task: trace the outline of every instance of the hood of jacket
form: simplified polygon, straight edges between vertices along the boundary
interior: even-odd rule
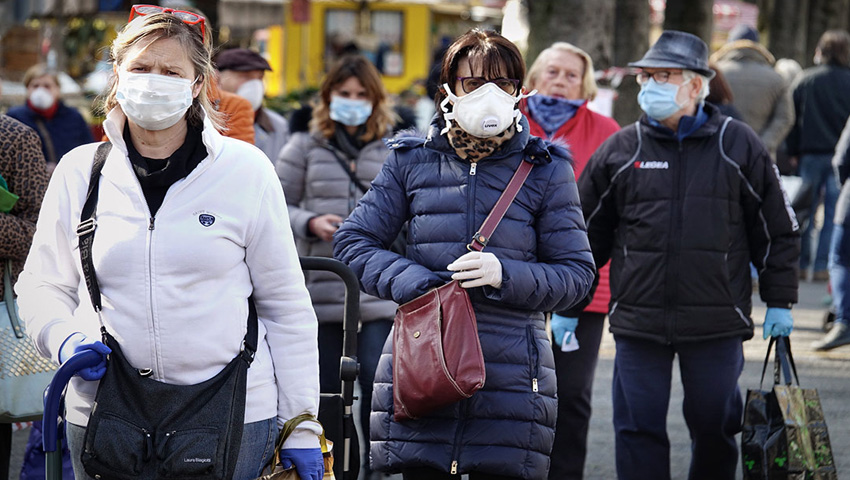
[[[726,44],[711,56],[711,62],[729,61],[746,62],[748,61],[767,64],[772,66],[775,62],[775,57],[762,45],[751,40],[741,39]]]

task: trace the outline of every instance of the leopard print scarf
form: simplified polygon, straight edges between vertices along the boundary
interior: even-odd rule
[[[452,125],[447,134],[447,139],[459,157],[474,163],[489,156],[504,143],[513,137],[515,133],[515,125],[512,123],[506,130],[492,137],[484,138],[474,136],[466,132],[456,125]]]

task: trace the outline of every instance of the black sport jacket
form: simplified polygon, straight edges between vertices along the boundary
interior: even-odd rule
[[[779,174],[758,136],[746,124],[720,114],[715,106],[705,105],[709,120],[695,132],[680,142],[668,129],[651,125],[646,117],[614,134],[594,153],[578,183],[596,266],[601,266],[611,258],[611,301],[609,314],[612,333],[671,343],[739,336],[749,339],[753,334],[750,261],[758,268],[761,298],[770,306],[788,308],[797,301],[799,242],[799,226],[779,181]]]

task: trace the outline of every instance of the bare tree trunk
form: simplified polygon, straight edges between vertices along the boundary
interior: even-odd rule
[[[825,31],[833,29],[847,29],[847,24],[848,10],[850,10],[850,0],[809,0],[809,7],[808,24],[804,56],[805,62],[800,62],[805,66],[811,66],[813,63],[813,55],[820,37]]]
[[[616,0],[596,0],[589,2],[582,0],[527,0],[529,26],[528,49],[526,56],[529,65],[541,51],[557,41],[569,42],[586,51],[592,58],[597,69],[607,68],[612,64],[613,54],[613,39],[611,33],[614,29],[614,13]]]
[[[809,6],[811,0],[761,0],[759,4],[760,11],[759,16],[759,23],[766,27],[765,31],[767,35],[767,46],[777,59],[782,58],[792,58],[804,66],[808,63],[806,56],[811,57],[806,51],[806,43],[808,28]]]
[[[625,67],[630,62],[640,60],[648,48],[650,6],[646,0],[617,0],[615,13],[616,25],[614,32],[614,66]],[[622,126],[626,125],[635,121],[640,117],[641,111],[637,102],[638,85],[631,76],[626,76],[617,90],[618,96],[614,103],[614,119]]]
[[[713,27],[713,0],[667,0],[666,4],[664,26],[664,30],[677,30],[691,33],[700,37],[706,42],[710,44]]]

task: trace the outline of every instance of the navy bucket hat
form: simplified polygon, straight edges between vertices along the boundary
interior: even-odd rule
[[[646,53],[640,61],[628,63],[629,67],[648,68],[679,68],[693,71],[712,79],[716,73],[708,67],[708,48],[705,42],[695,35],[680,31],[668,30],[663,32],[656,42]]]

